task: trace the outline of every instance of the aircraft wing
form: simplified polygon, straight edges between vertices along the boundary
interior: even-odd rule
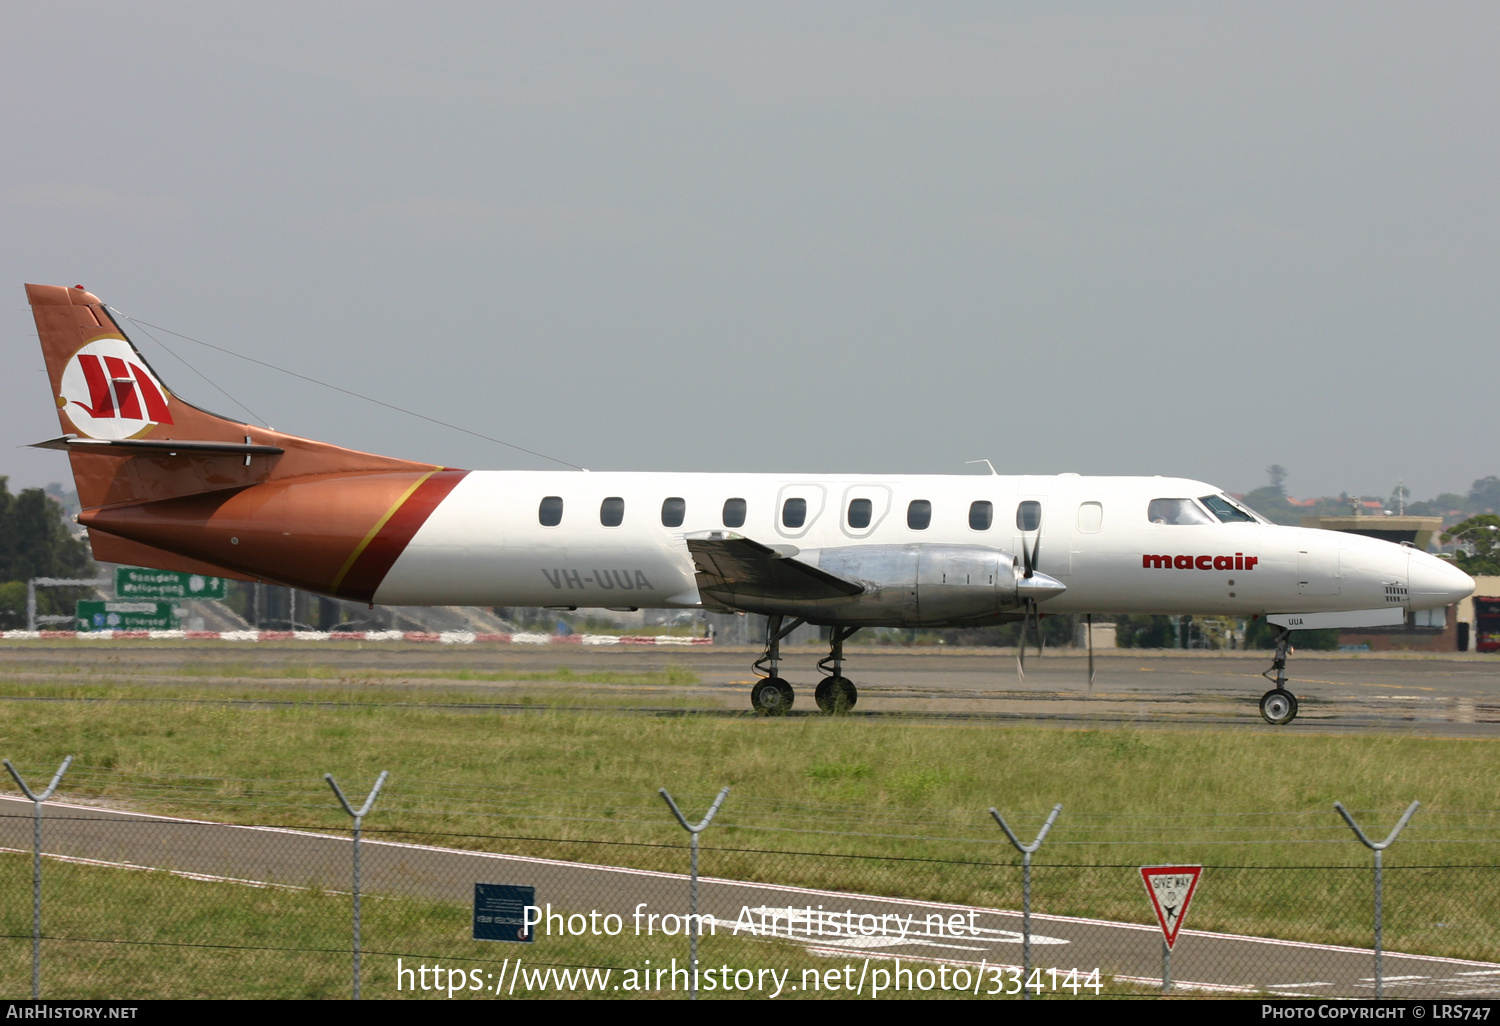
[[[722,530],[687,535],[686,542],[695,564],[697,585],[700,592],[733,605],[738,598],[812,601],[843,598],[861,594],[865,587],[821,570],[782,552],[740,535]]]

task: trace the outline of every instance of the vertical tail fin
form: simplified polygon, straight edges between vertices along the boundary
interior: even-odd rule
[[[27,285],[63,435],[41,446],[67,450],[96,560],[270,581],[368,602],[417,529],[466,473],[427,464],[372,455],[273,431],[212,414],[180,399],[158,377],[99,300],[81,288]]]
[[[69,452],[81,506],[87,509],[233,489],[290,477],[357,472],[408,471],[431,472],[433,465],[372,455],[273,431],[209,413],[177,397],[159,378],[101,301],[81,287],[27,285],[26,289],[36,322],[63,437],[41,445]]]

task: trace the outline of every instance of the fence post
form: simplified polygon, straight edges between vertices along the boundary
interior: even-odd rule
[[[665,788],[658,789],[660,794],[679,823],[690,835],[691,854],[690,859],[690,921],[693,930],[689,933],[690,944],[690,965],[692,985],[690,1000],[697,1000],[697,942],[701,927],[701,920],[698,916],[697,892],[699,835],[710,823],[729,793],[730,788],[726,785],[720,792],[703,819],[696,825],[690,825],[686,820]]]
[[[27,798],[34,802],[33,899],[33,952],[32,993],[33,999],[39,999],[40,978],[41,902],[41,827],[42,803],[52,796],[73,759],[71,755],[65,758],[45,791],[40,795],[34,794],[8,759],[3,760],[4,765]]]
[[[1341,803],[1336,801],[1333,805],[1362,843],[1374,852],[1374,965],[1375,999],[1381,999],[1383,990],[1382,971],[1382,908],[1383,898],[1382,875],[1382,852],[1391,845],[1420,805],[1420,801],[1413,801],[1402,816],[1385,841],[1376,843],[1369,839]]]
[[[1023,845],[1018,839],[996,808],[991,807],[989,811],[1013,845],[1023,856],[1023,983],[1022,990],[1023,1000],[1029,1000],[1031,995],[1024,982],[1029,979],[1031,954],[1030,907],[1030,886],[1031,856],[1039,847],[1063,808],[1059,802],[1053,809],[1036,838],[1030,845]]]
[[[331,774],[325,774],[324,778],[329,784],[346,812],[353,817],[353,953],[352,978],[352,995],[354,1000],[360,1000],[361,932],[360,880],[360,839],[362,819],[369,812],[388,777],[388,771],[382,771],[362,807],[357,811],[352,808]]]

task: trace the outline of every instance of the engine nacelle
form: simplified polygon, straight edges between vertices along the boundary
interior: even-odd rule
[[[1001,550],[982,546],[908,544],[900,545],[851,546],[801,551],[796,558],[865,589],[861,595],[807,604],[811,607],[797,612],[818,623],[838,623],[847,625],[952,627],[981,625],[1013,620],[1028,596],[1039,601],[1065,590],[1060,583],[1040,574],[1025,579],[1017,558]]]

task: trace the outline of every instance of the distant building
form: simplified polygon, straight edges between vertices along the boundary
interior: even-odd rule
[[[1430,516],[1377,515],[1319,516],[1302,517],[1302,527],[1346,532],[1398,543],[1407,542],[1422,551],[1429,551],[1434,537],[1443,529],[1443,518]],[[1370,503],[1375,509],[1379,509],[1379,503]]]
[[[1458,603],[1457,618],[1463,641],[1471,642],[1469,646],[1461,646],[1460,650],[1472,649],[1481,652],[1500,652],[1500,576],[1480,576],[1475,578],[1476,588],[1475,595]]]

